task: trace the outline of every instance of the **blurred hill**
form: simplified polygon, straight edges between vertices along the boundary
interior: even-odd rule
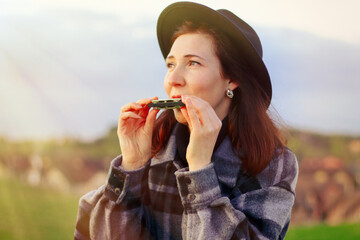
[[[360,162],[360,136],[354,136],[335,134],[337,135],[328,135],[291,129],[289,132],[288,142],[288,146],[296,155],[299,161],[305,158],[323,158],[328,156],[332,156],[337,157],[341,159],[347,164],[355,164]]]
[[[104,136],[94,141],[87,142],[76,139],[58,139],[43,141],[11,141],[4,138],[0,138],[0,175],[14,175],[32,185],[41,185],[66,191],[73,191],[82,194],[104,183],[109,165],[112,159],[120,154],[120,150],[115,127],[109,130]]]
[[[288,132],[288,146],[298,157],[300,173],[297,187],[296,200],[293,213],[293,224],[306,224],[320,222],[335,224],[346,221],[360,221],[360,136],[328,135],[291,129]],[[87,142],[76,139],[57,139],[45,141],[14,141],[4,138],[0,138],[0,177],[13,176],[33,186],[42,186],[60,190],[80,195],[97,188],[105,183],[108,170],[111,160],[121,153],[115,127],[112,127],[103,137]]]
[[[288,144],[289,148],[293,150],[297,157],[299,162],[299,176],[296,191],[296,196],[292,219],[292,224],[310,224],[322,222],[333,225],[343,222],[358,222],[360,218],[360,139],[358,136],[336,135],[326,135],[296,130],[289,130],[290,136]]]

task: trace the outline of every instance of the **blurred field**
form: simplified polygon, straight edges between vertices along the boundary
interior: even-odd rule
[[[116,130],[114,126],[102,137],[93,141],[86,142],[75,139],[50,140],[41,142],[35,141],[13,141],[0,137],[0,240],[14,240],[73,239],[73,235],[79,197],[86,192],[99,186],[104,183],[111,160],[120,153]],[[360,136],[324,135],[294,130],[290,130],[288,146],[294,151],[299,161],[300,171],[295,204],[293,209],[292,224],[286,240],[308,239],[360,239]]]
[[[78,197],[72,196],[38,187],[30,187],[26,184],[14,179],[6,179],[0,178],[0,240],[22,240],[26,239],[30,240],[35,239],[43,240],[48,239],[56,240],[73,239],[74,225],[76,220],[76,216]]]
[[[78,197],[38,187],[30,187],[26,184],[14,179],[6,179],[0,178],[0,239],[5,240],[21,240],[26,239],[30,240],[59,239],[72,239],[76,217]],[[344,224],[336,226],[328,226],[324,224],[306,227],[291,227],[285,240],[295,240],[299,239],[303,240],[336,239],[360,239],[360,223],[355,224]]]
[[[354,224],[343,224],[336,226],[328,226],[324,224],[312,226],[302,227],[297,226],[297,227],[290,228],[288,233],[285,239],[288,240],[330,240],[340,239],[343,240],[351,240],[360,239],[360,223],[356,223]]]

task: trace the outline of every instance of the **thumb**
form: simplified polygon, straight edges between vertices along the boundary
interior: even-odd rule
[[[161,110],[157,109],[152,109],[148,115],[146,119],[146,122],[144,128],[146,132],[152,132],[154,127],[155,122],[157,113]]]

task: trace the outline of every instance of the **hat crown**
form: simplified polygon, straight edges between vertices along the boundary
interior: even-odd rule
[[[262,46],[259,38],[254,29],[249,25],[230,11],[225,9],[220,9],[216,11],[218,12],[229,20],[233,25],[239,29],[248,40],[256,51],[258,55],[262,58],[263,54],[262,50]]]

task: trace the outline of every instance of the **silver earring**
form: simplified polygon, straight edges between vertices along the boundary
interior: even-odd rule
[[[234,94],[232,90],[231,89],[227,89],[226,94],[229,98],[233,98],[234,96]]]

